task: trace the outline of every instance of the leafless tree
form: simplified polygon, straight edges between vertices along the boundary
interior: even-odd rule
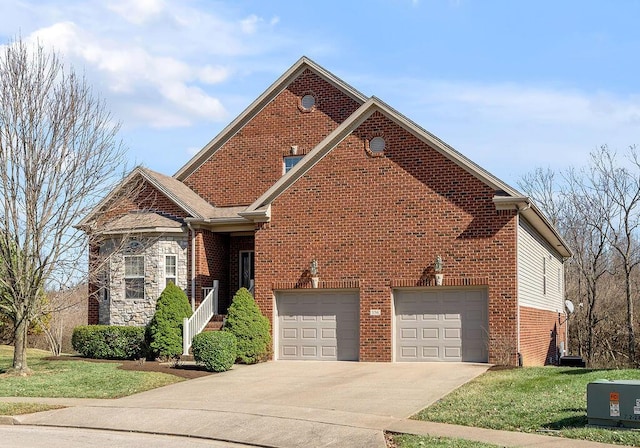
[[[635,348],[634,301],[635,294],[632,288],[632,275],[640,263],[640,247],[638,243],[638,232],[640,228],[640,161],[635,147],[630,148],[624,159],[624,166],[620,165],[614,152],[603,146],[600,150],[592,155],[594,176],[598,190],[597,194],[605,199],[610,206],[609,211],[609,217],[606,221],[608,228],[607,234],[612,249],[617,253],[624,284],[624,294],[627,311],[628,361],[632,364],[636,364]]]
[[[76,284],[83,275],[85,239],[83,234],[72,227],[123,177],[124,149],[117,137],[119,125],[114,123],[103,102],[94,94],[84,78],[65,67],[58,55],[47,51],[39,44],[31,46],[18,39],[4,47],[0,58],[0,197],[4,209],[0,215],[0,311],[13,322],[15,344],[12,371],[22,375],[29,373],[26,356],[26,338],[29,325],[43,314],[43,290],[60,290],[70,284]]]
[[[634,146],[622,159],[604,145],[592,154],[587,167],[567,169],[558,176],[552,171],[539,169],[524,177],[519,184],[523,190],[534,198],[549,215],[574,251],[574,257],[565,264],[566,292],[568,297],[579,305],[570,334],[576,338],[579,353],[585,356],[590,365],[637,365],[635,327],[638,317],[634,304],[638,297],[640,254],[640,159]]]

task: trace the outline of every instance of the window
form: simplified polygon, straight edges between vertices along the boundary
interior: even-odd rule
[[[144,256],[124,256],[125,270],[125,299],[144,299]]]
[[[171,282],[177,285],[177,255],[166,255],[165,258],[165,287]]]
[[[288,156],[284,157],[284,174],[288,173],[303,157],[302,155],[297,155],[295,156]]]
[[[239,267],[240,271],[239,282],[239,287],[242,288],[243,287],[249,289],[254,278],[254,251],[241,251],[239,258]]]

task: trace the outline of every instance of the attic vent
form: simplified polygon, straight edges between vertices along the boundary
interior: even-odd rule
[[[369,147],[370,151],[374,154],[378,154],[383,152],[385,149],[386,144],[384,138],[378,136],[371,139],[369,143]]]
[[[307,94],[302,97],[301,101],[301,105],[304,110],[311,110],[314,106],[316,101],[315,97],[311,94]]]

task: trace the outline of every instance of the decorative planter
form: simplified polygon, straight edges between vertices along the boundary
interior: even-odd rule
[[[436,285],[438,286],[442,286],[443,282],[444,274],[438,273],[435,274]]]
[[[319,277],[315,276],[311,277],[312,284],[312,288],[318,288],[319,281]]]

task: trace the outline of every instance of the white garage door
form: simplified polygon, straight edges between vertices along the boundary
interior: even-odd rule
[[[347,291],[331,291],[327,292],[307,291],[291,291],[276,294],[278,319],[278,359],[299,360],[358,360],[359,354],[359,298],[357,292]]]
[[[488,310],[485,290],[460,290],[430,289],[428,290],[395,290],[394,295],[396,318],[395,340],[396,339],[396,361],[455,361],[488,362],[487,346]]]

